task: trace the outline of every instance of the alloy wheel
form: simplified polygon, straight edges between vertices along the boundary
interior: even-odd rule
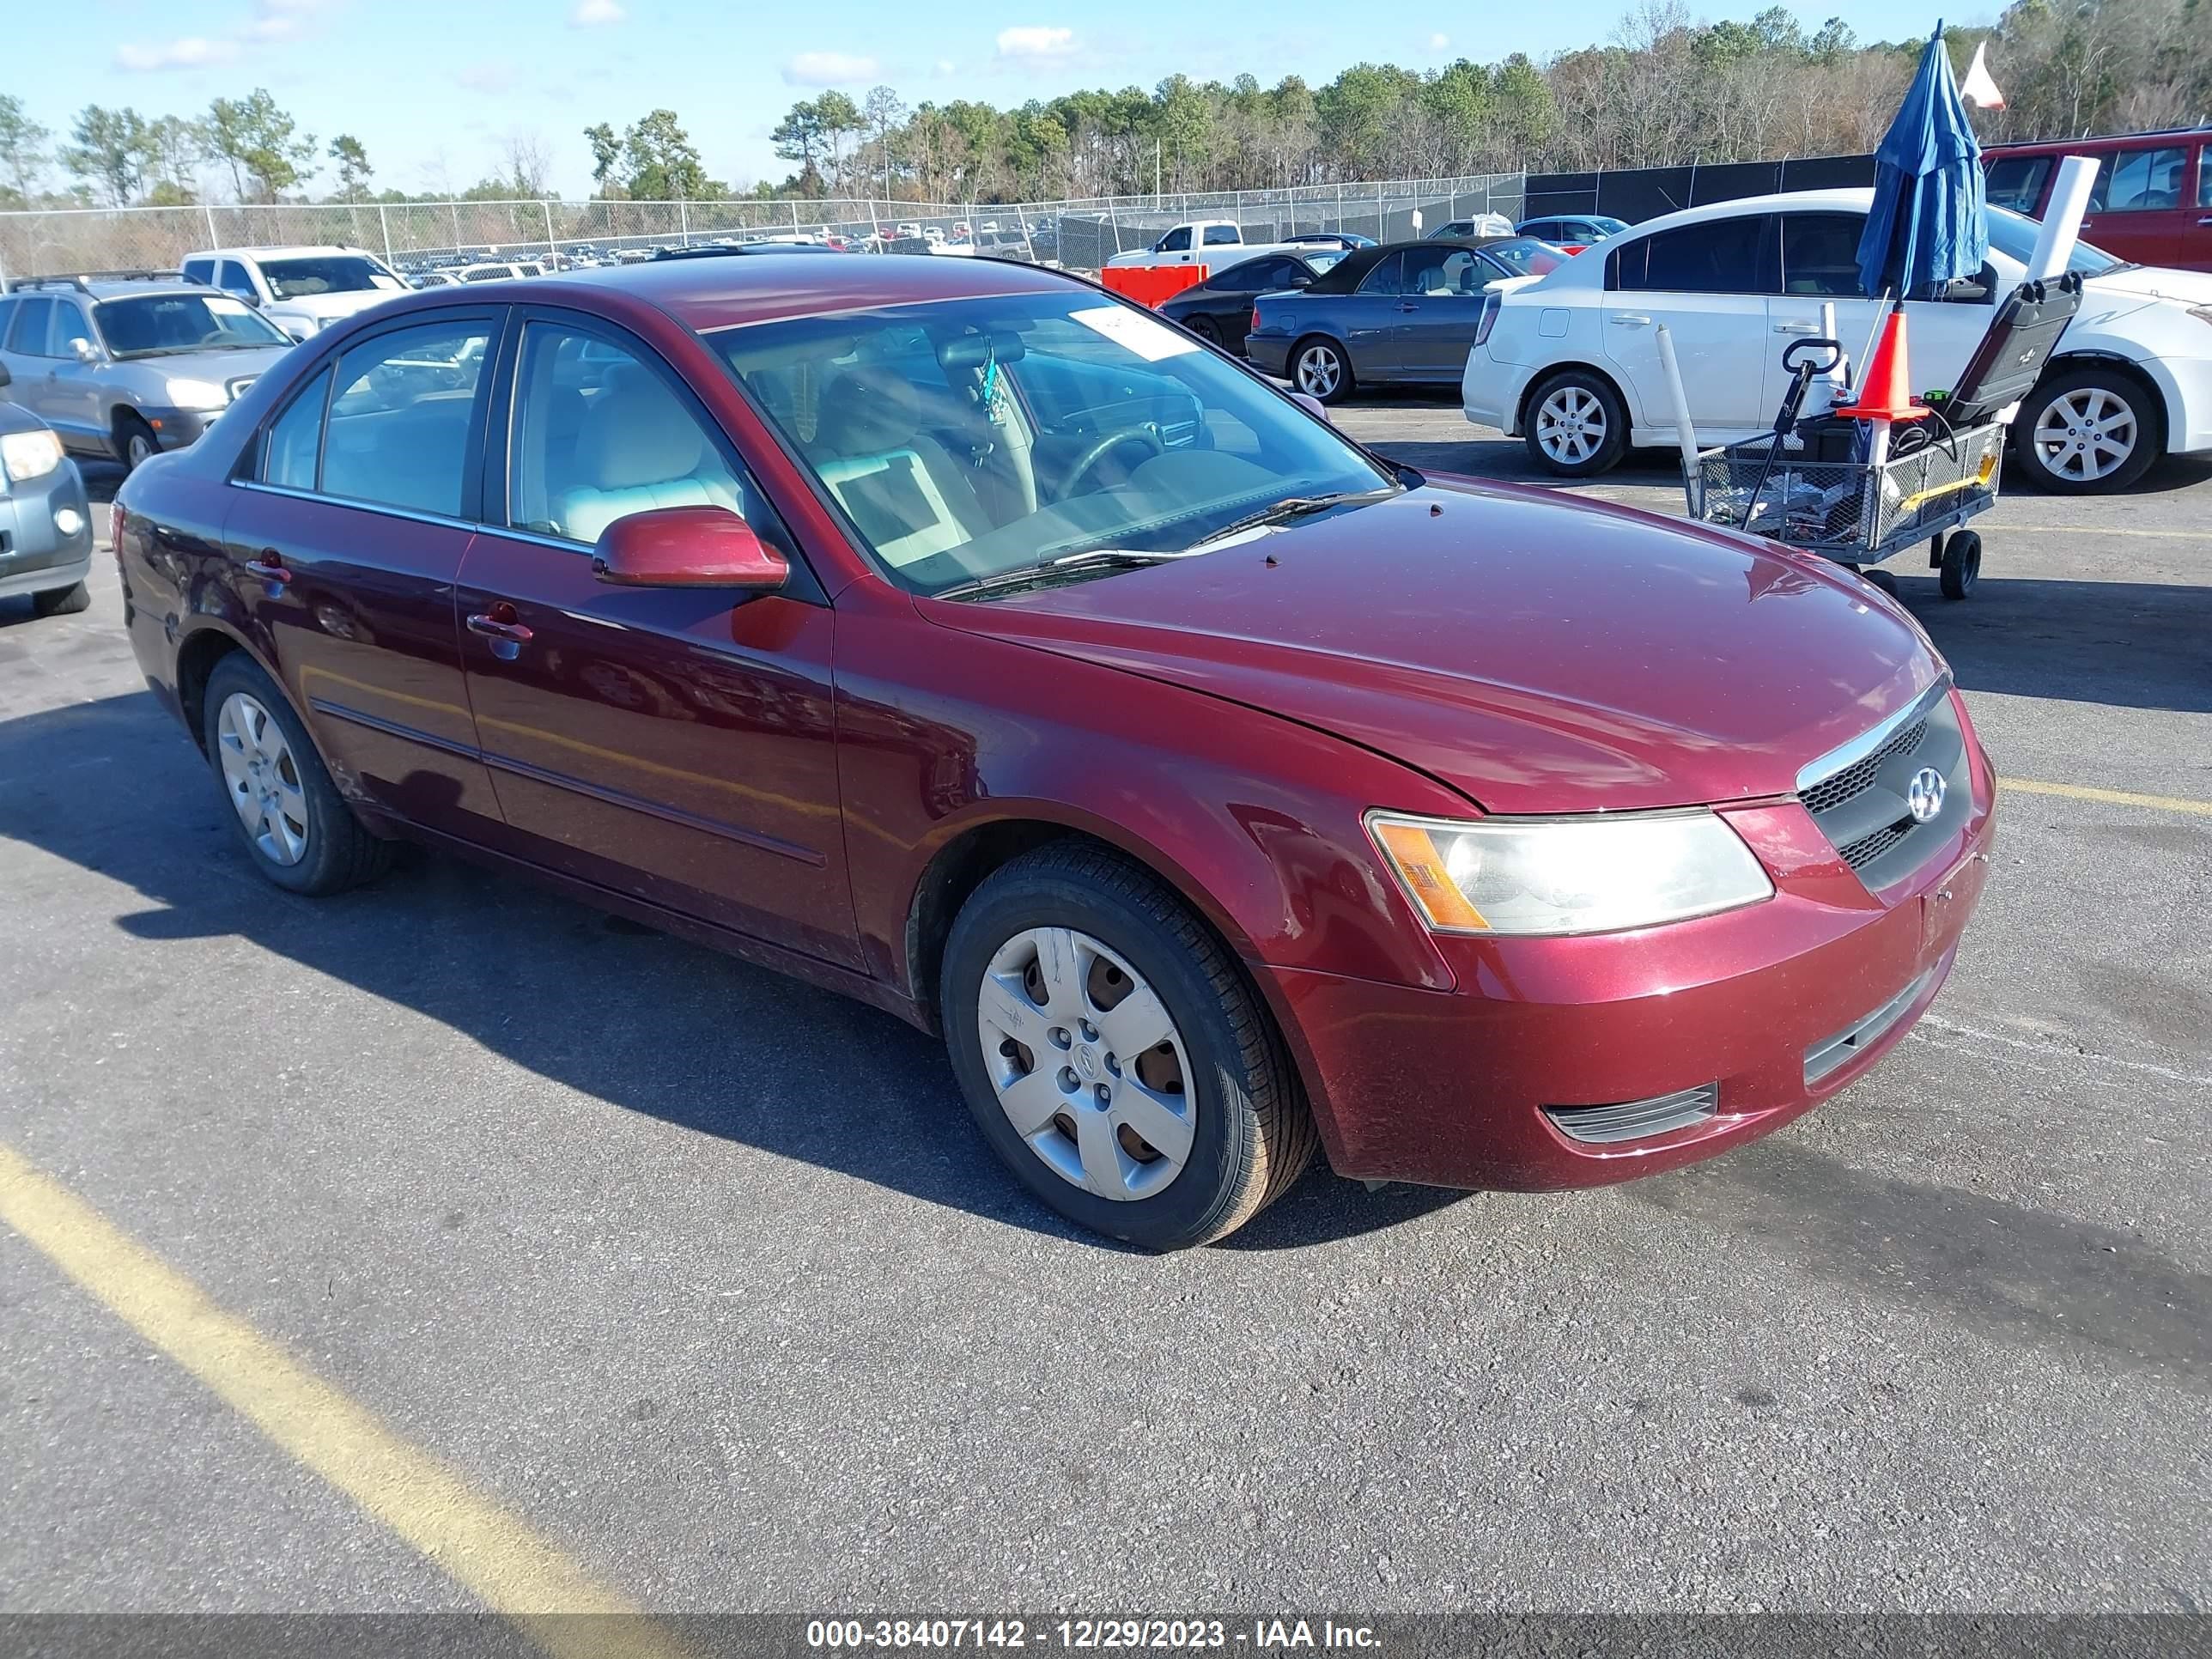
[[[2125,465],[2135,451],[2139,429],[2136,412],[2127,401],[2103,386],[2078,386],[2054,398],[2039,416],[2032,440],[2048,471],[2069,483],[2089,483],[2109,477]]]
[[[126,441],[126,469],[135,471],[152,458],[155,451],[152,442],[144,434],[133,432]]]
[[[998,1101],[1017,1133],[1045,1164],[1068,1183],[1108,1200],[1131,1200],[1153,1197],[1177,1177],[1190,1157],[1195,1129],[1195,1106],[1184,1041],[1159,997],[1127,962],[1091,935],[1066,927],[1034,927],[1019,932],[997,950],[982,980],[977,1003],[981,1046]]]
[[[309,812],[297,765],[283,730],[257,698],[237,691],[224,700],[218,717],[218,759],[228,793],[253,846],[275,864],[289,866],[298,864],[307,853]]]
[[[1535,421],[1537,442],[1547,457],[1563,465],[1578,465],[1589,460],[1598,452],[1607,439],[1607,420],[1602,402],[1595,392],[1580,385],[1564,385],[1551,392],[1538,406]]]
[[[1328,345],[1315,344],[1299,354],[1296,366],[1296,377],[1299,389],[1311,396],[1325,398],[1335,392],[1342,378],[1343,368],[1341,361],[1334,349]]]

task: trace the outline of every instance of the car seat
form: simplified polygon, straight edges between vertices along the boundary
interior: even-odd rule
[[[710,505],[743,511],[738,489],[719,454],[713,452],[699,423],[655,376],[640,367],[611,371],[599,395],[590,401],[574,449],[573,471],[581,480],[554,494],[551,502],[553,520],[569,538],[593,543],[610,523],[635,514],[667,507]]]
[[[848,368],[823,390],[811,452],[817,471],[879,556],[896,567],[959,546],[994,527],[966,466],[925,428],[930,403],[909,379],[891,368]]]

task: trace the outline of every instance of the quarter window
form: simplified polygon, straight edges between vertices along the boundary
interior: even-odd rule
[[[1364,295],[1393,296],[1401,294],[1402,253],[1392,252],[1380,260],[1362,281],[1357,291]]]
[[[430,324],[380,335],[347,351],[337,362],[323,451],[319,489],[330,496],[453,517],[463,514],[465,461],[473,411],[482,386],[490,337],[489,323],[473,318],[466,322]]]
[[[525,332],[518,370],[509,474],[509,520],[515,527],[584,544],[593,544],[608,525],[638,513],[676,506],[720,506],[738,514],[765,539],[787,550],[788,541],[750,480],[731,467],[702,422],[661,375],[632,350],[595,336],[553,324],[532,323]]]
[[[316,488],[319,456],[331,374],[326,369],[300,393],[269,430],[261,480],[270,484],[309,491]]]
[[[2188,152],[2179,147],[2124,151],[2107,157],[2100,165],[2089,206],[2094,212],[2171,210],[2179,205],[2182,178]]]
[[[1203,243],[1206,246],[1241,245],[1241,236],[1237,228],[1227,225],[1211,225],[1204,228]]]

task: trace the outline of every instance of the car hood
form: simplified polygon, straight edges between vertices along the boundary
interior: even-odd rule
[[[147,389],[147,395],[155,401],[167,401],[166,386],[171,381],[186,380],[224,385],[238,380],[258,377],[287,356],[291,348],[289,344],[278,346],[163,352],[147,356],[118,360],[114,366],[115,378]]]
[[[2212,273],[2142,265],[2085,280],[2084,289],[2093,295],[2124,295],[2134,298],[2172,300],[2189,306],[2212,304]]]
[[[1794,793],[1799,768],[1868,729],[1932,685],[1943,665],[1916,624],[1867,583],[1814,556],[1633,510],[1521,487],[1437,478],[1389,501],[1301,522],[1192,559],[988,601],[925,601],[927,613],[947,626],[1015,640],[1271,712],[1386,754],[1448,783],[1492,813],[1531,814],[1688,805]]]
[[[270,301],[265,307],[265,314],[302,316],[325,322],[349,317],[375,304],[403,296],[401,292],[368,289],[338,291]]]

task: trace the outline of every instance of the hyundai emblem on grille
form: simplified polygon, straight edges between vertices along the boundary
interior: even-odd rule
[[[1906,797],[1908,809],[1913,821],[1927,823],[1941,812],[1946,793],[1946,781],[1941,773],[1932,767],[1923,767],[1915,773],[1909,782]]]

